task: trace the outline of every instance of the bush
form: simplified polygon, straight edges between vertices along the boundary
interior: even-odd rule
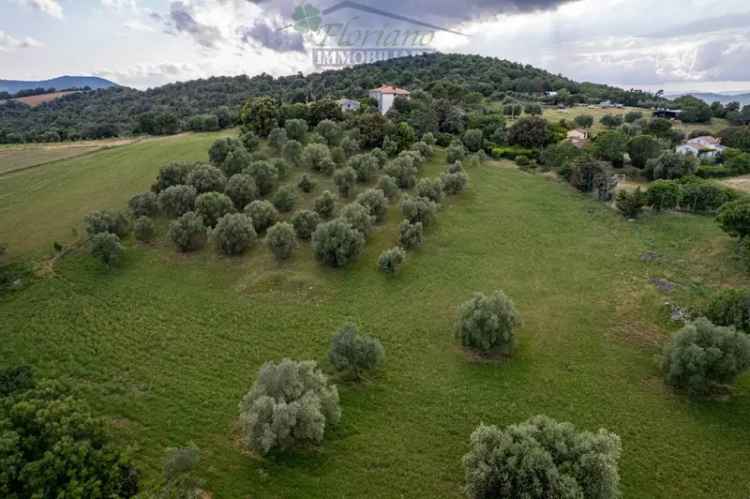
[[[275,207],[270,202],[263,200],[255,200],[244,208],[244,213],[252,219],[256,233],[261,234],[274,224],[279,218],[279,214]]]
[[[334,215],[336,204],[336,197],[329,191],[325,191],[315,200],[314,207],[314,211],[318,213],[322,219],[330,219]]]
[[[235,209],[231,199],[227,195],[216,192],[208,192],[198,196],[195,205],[195,213],[202,217],[205,224],[209,227],[215,227],[220,218],[229,213],[233,213]]]
[[[599,159],[611,162],[615,167],[620,168],[624,165],[624,156],[628,149],[628,137],[620,131],[610,130],[599,134],[594,141],[593,148],[595,155]]]
[[[630,192],[625,190],[619,192],[616,198],[615,205],[625,218],[632,219],[638,218],[646,204],[646,197],[639,187],[634,191]]]
[[[304,210],[296,213],[293,217],[291,221],[297,236],[300,240],[306,241],[311,239],[312,235],[319,224],[320,224],[321,220],[320,216],[315,211]]]
[[[388,199],[391,200],[395,199],[398,195],[400,190],[397,182],[395,178],[389,175],[383,175],[380,179],[377,185],[377,189],[381,190]]]
[[[277,260],[285,260],[289,258],[297,245],[295,231],[292,225],[288,223],[283,222],[273,225],[268,231],[266,239],[268,245],[272,253]]]
[[[746,290],[730,289],[724,289],[713,298],[706,310],[705,315],[712,323],[721,326],[734,327],[738,330],[746,333],[750,333],[750,291]]]
[[[388,274],[395,274],[399,272],[406,259],[406,252],[400,247],[395,247],[383,252],[380,256],[378,262],[378,266],[381,271]]]
[[[434,146],[437,142],[434,134],[430,132],[426,133],[422,136],[422,142],[430,146]]]
[[[662,153],[658,158],[651,159],[646,162],[645,172],[652,180],[663,179],[676,179],[687,176],[692,175],[695,171],[697,167],[697,160],[691,155],[685,155],[670,151]]]
[[[618,127],[622,125],[624,120],[623,121],[623,116],[619,115],[606,114],[600,119],[600,123],[609,129],[613,129]]]
[[[441,175],[441,184],[446,195],[455,195],[459,194],[465,190],[468,184],[468,176],[462,171],[454,173],[449,173]]]
[[[663,365],[667,384],[680,389],[685,389],[692,395],[707,395],[720,386],[732,384],[741,373],[750,367],[750,336],[738,332],[734,329],[715,325],[705,318],[700,318],[677,332],[665,349]]]
[[[630,111],[625,114],[624,119],[625,122],[631,124],[643,118],[643,114],[642,112],[634,111]]]
[[[340,197],[345,198],[349,198],[353,193],[357,176],[355,170],[349,166],[345,168],[337,169],[334,174],[334,182],[337,188]]]
[[[304,149],[303,145],[299,142],[295,140],[289,140],[283,147],[283,157],[295,166],[300,166],[302,162],[302,154]]]
[[[143,242],[151,242],[155,237],[156,233],[156,229],[154,223],[150,217],[143,216],[136,219],[134,225],[134,235],[137,240]]]
[[[157,193],[161,192],[172,186],[187,184],[189,174],[195,166],[195,163],[181,162],[172,162],[161,168],[158,175],[155,183],[152,187],[152,190]]]
[[[276,167],[268,161],[261,160],[252,163],[243,173],[251,176],[255,181],[258,191],[261,196],[266,196],[275,188],[279,178],[279,173]]]
[[[405,196],[401,203],[401,212],[405,219],[412,223],[422,223],[425,228],[434,223],[436,219],[437,205],[429,199],[422,197]]]
[[[257,241],[257,234],[254,227],[252,219],[246,215],[237,213],[229,213],[220,218],[213,232],[213,237],[218,249],[223,253],[230,256],[241,254],[250,247]]]
[[[0,455],[0,490],[5,498],[49,498],[53,497],[80,498],[131,498],[138,492],[139,473],[132,465],[125,451],[117,447],[107,433],[107,422],[94,417],[86,404],[73,396],[69,388],[60,383],[48,381],[36,383],[32,379],[26,381],[0,399],[0,426],[3,430],[3,449]]]
[[[476,293],[473,298],[460,306],[458,310],[458,319],[456,325],[456,335],[464,347],[473,348],[485,353],[497,350],[504,354],[510,354],[514,346],[514,329],[521,325],[521,319],[512,302],[502,291],[496,291],[493,295],[487,296],[481,293]]]
[[[679,185],[675,182],[663,180],[657,180],[650,185],[646,194],[646,204],[653,207],[654,210],[658,211],[674,209],[679,206],[681,199],[681,190]]]
[[[356,173],[356,181],[363,183],[369,182],[378,171],[380,167],[377,157],[370,154],[359,154],[350,158],[347,165],[352,168]]]
[[[118,263],[122,256],[123,248],[120,242],[120,238],[115,234],[107,232],[100,232],[92,236],[89,241],[90,254],[105,264],[109,269]]]
[[[150,217],[155,216],[158,212],[158,200],[157,195],[152,192],[145,192],[145,193],[134,195],[129,201],[129,208],[134,217]]]
[[[254,178],[249,175],[243,174],[237,174],[228,179],[225,193],[230,198],[237,209],[241,209],[256,199],[258,195],[258,190]]]
[[[507,498],[542,499],[557,497],[585,499],[615,499],[620,497],[618,463],[621,453],[621,443],[618,436],[603,429],[595,433],[578,431],[571,423],[559,423],[545,416],[536,416],[523,423],[502,429],[482,424],[471,434],[470,450],[463,458],[467,496],[472,499]]]
[[[688,211],[698,213],[708,213],[717,211],[725,204],[737,199],[738,195],[736,191],[709,181],[705,181],[694,177],[689,177],[679,181],[682,193],[681,202],[681,208]]]
[[[525,167],[529,166],[531,162],[527,156],[519,155],[520,156],[516,156],[515,160],[516,164],[520,167]]]
[[[376,223],[381,223],[385,220],[387,213],[387,200],[382,190],[378,189],[367,189],[367,190],[358,195],[355,201],[368,209],[370,215],[374,217]]]
[[[317,184],[311,177],[306,174],[304,174],[299,181],[297,185],[300,190],[305,193],[310,193],[316,188]]]
[[[750,200],[746,199],[730,202],[723,205],[717,217],[717,221],[722,229],[731,236],[740,238],[740,239],[750,235]]]
[[[313,234],[312,240],[313,250],[317,258],[322,262],[334,267],[343,267],[358,257],[364,247],[365,239],[361,232],[355,229],[348,223],[340,219],[338,219],[319,225]]]
[[[227,178],[242,172],[249,167],[253,160],[253,156],[243,148],[239,148],[229,153],[220,168]]]
[[[157,497],[165,499],[198,499],[202,496],[200,488],[203,483],[200,479],[195,478],[193,474],[200,461],[200,449],[193,447],[185,448],[173,448],[167,449],[164,465],[164,484],[159,490],[159,494]]]
[[[226,185],[226,177],[220,169],[209,165],[199,165],[192,170],[188,177],[188,184],[194,187],[198,194],[213,192],[224,192]]]
[[[292,186],[288,185],[280,188],[273,196],[273,203],[277,210],[283,213],[287,213],[293,210],[297,200],[297,195],[295,190]]]
[[[416,183],[416,178],[418,171],[416,166],[415,166],[413,158],[401,156],[388,163],[385,169],[386,174],[396,179],[398,186],[402,189],[410,189],[414,187]]]
[[[439,204],[442,202],[444,195],[443,186],[442,182],[438,179],[423,178],[417,183],[416,190],[417,196],[432,200],[435,204]]]
[[[193,212],[187,212],[170,225],[168,236],[181,252],[195,251],[201,248],[205,245],[207,238],[207,229],[201,217]]]
[[[553,142],[554,137],[549,125],[544,118],[536,117],[528,117],[517,120],[508,130],[508,141],[510,145],[515,145],[526,148],[541,148]]]
[[[85,217],[84,222],[87,233],[89,237],[102,233],[111,233],[124,238],[129,232],[130,228],[130,224],[127,217],[123,213],[105,210],[91,213]]]
[[[359,335],[356,325],[349,323],[339,329],[332,340],[328,359],[337,371],[351,373],[357,381],[361,379],[362,371],[374,370],[383,364],[385,353],[381,342],[376,338],[366,335]]]
[[[466,157],[466,149],[462,143],[454,142],[447,148],[446,152],[447,162],[450,164],[460,161],[464,160]]]
[[[399,234],[400,234],[399,241],[400,246],[408,250],[422,246],[424,239],[424,231],[422,222],[412,223],[405,219],[400,225]]]
[[[169,187],[158,195],[158,201],[159,209],[169,217],[179,217],[186,213],[194,210],[197,192],[194,187],[186,185],[179,185]]]
[[[313,361],[298,362],[285,359],[278,363],[267,362],[260,370],[256,381],[252,388],[243,398],[240,404],[240,421],[243,443],[250,449],[263,455],[275,449],[286,450],[300,444],[321,444],[326,428],[334,426],[340,421],[341,414],[338,391],[335,386],[329,384],[327,378]]]
[[[463,145],[471,152],[478,152],[483,146],[483,135],[482,130],[476,129],[470,129],[465,132],[463,138]]]

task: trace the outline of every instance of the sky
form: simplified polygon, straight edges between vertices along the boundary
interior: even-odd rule
[[[142,89],[171,82],[216,76],[267,73],[276,76],[316,71],[311,50],[317,46],[342,47],[347,38],[333,36],[349,23],[352,33],[390,33],[408,28],[431,33],[428,48],[443,51],[493,56],[539,67],[577,80],[667,92],[696,91],[750,91],[750,3],[745,0],[554,0],[433,0],[358,0],[358,7],[345,6],[328,15],[324,9],[341,4],[340,0],[308,0],[310,5],[325,11],[319,18],[309,11],[299,18],[299,0],[0,0],[0,79],[39,80],[62,75],[93,75],[111,79],[117,83]],[[299,21],[309,22],[323,24],[318,32],[300,26]],[[416,26],[409,20],[417,20],[443,30]]]

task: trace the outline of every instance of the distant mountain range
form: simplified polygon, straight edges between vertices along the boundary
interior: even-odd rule
[[[53,79],[40,81],[0,80],[0,92],[6,92],[14,94],[20,91],[40,88],[61,90],[73,88],[78,88],[89,87],[94,90],[114,87],[118,85],[108,80],[99,77],[79,76],[64,76]]]
[[[682,93],[669,93],[664,96],[672,99],[687,95],[695,97],[709,104],[718,101],[725,105],[731,102],[738,102],[743,106],[750,105],[750,92],[746,93],[729,92],[723,93],[699,92],[686,92]]]

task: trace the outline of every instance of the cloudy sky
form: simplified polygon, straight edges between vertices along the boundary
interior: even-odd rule
[[[393,16],[420,20],[461,34],[438,32],[430,46],[438,50],[494,56],[537,66],[579,80],[650,89],[721,91],[750,91],[750,4],[745,0],[469,0],[458,2],[452,0],[358,0],[360,5],[393,14],[389,18],[349,7],[321,17],[324,26],[349,23],[361,30],[394,30],[407,21],[395,21]],[[171,82],[218,75],[258,74],[264,72],[276,75],[314,71],[310,49],[321,40],[320,34],[303,33],[293,27],[296,0],[0,0],[0,79],[38,80],[66,74],[103,76],[124,85],[145,88]],[[325,9],[337,4],[339,0],[308,0],[309,4]]]

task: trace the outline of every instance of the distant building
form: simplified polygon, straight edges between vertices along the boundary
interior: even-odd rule
[[[560,94],[558,92],[554,91],[548,91],[544,94],[548,97],[556,97]]]
[[[669,119],[679,119],[682,113],[682,110],[675,110],[671,109],[659,108],[653,114],[654,117]]]
[[[343,112],[349,112],[358,111],[362,104],[358,101],[344,98],[339,100],[338,102],[340,105]]]
[[[377,101],[379,110],[384,116],[392,107],[397,96],[398,97],[402,97],[409,98],[410,94],[409,91],[393,86],[384,85],[369,92],[369,96]]]
[[[726,147],[721,145],[721,139],[710,136],[701,136],[689,140],[676,148],[676,152],[686,155],[691,155],[697,158],[715,158],[721,156],[726,149]]]

